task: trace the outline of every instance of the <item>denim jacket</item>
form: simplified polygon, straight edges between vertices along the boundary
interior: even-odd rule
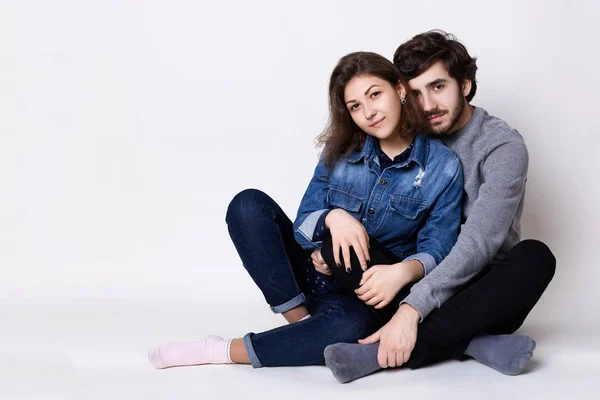
[[[393,165],[382,171],[374,148],[376,139],[368,135],[361,151],[352,152],[348,157],[340,159],[329,173],[322,159],[318,164],[307,189],[301,201],[294,227],[295,240],[306,250],[320,248],[321,242],[312,240],[320,216],[329,209],[342,208],[365,226],[367,233],[404,261],[416,259],[423,263],[425,275],[431,272],[450,251],[456,241],[460,226],[463,185],[463,179],[460,160],[438,140],[427,136],[416,135],[410,157],[405,162]]]

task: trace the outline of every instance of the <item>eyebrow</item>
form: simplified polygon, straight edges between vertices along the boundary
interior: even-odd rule
[[[370,92],[372,88],[380,86],[376,84],[373,85],[371,85],[364,93],[364,95],[366,95]],[[344,104],[347,104],[352,103],[357,101],[353,99],[349,100]]]
[[[441,78],[439,78],[427,84],[427,87],[430,88],[437,85],[441,83],[446,83],[447,81],[447,79]]]

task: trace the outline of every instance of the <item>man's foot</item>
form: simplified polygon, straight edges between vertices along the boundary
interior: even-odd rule
[[[332,372],[335,378],[341,383],[346,383],[373,373],[381,368],[377,360],[379,343],[365,345],[349,343],[339,343],[327,346],[324,351],[325,362],[327,366]]]
[[[474,358],[480,362],[504,374],[511,375],[516,375],[522,372],[531,360],[536,344],[534,340],[527,336],[517,335],[482,335],[474,338],[466,349],[465,354]],[[381,369],[377,361],[379,343],[367,345],[343,343],[326,346],[324,353],[326,365],[330,369],[337,380],[342,383],[346,383],[373,373]]]
[[[522,372],[528,364],[532,357],[536,344],[534,340],[527,336],[519,335],[481,335],[472,339],[464,353],[465,354],[494,369],[504,374],[511,375],[516,375]]]

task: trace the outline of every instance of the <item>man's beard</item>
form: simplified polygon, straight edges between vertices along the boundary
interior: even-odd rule
[[[436,127],[430,125],[431,132],[437,135],[445,135],[449,133],[458,123],[463,113],[465,106],[466,101],[464,97],[460,93],[457,97],[457,103],[453,110],[450,114],[451,119],[450,122],[446,128],[436,129]],[[425,117],[429,118],[433,116],[446,113],[445,111],[438,108],[425,113]]]

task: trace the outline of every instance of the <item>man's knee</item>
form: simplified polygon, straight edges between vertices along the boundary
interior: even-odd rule
[[[535,268],[537,273],[545,275],[547,277],[548,283],[554,275],[556,267],[556,258],[546,244],[538,240],[532,239],[528,239],[520,242],[511,250],[511,256],[521,260],[526,260],[526,263],[529,268]]]

